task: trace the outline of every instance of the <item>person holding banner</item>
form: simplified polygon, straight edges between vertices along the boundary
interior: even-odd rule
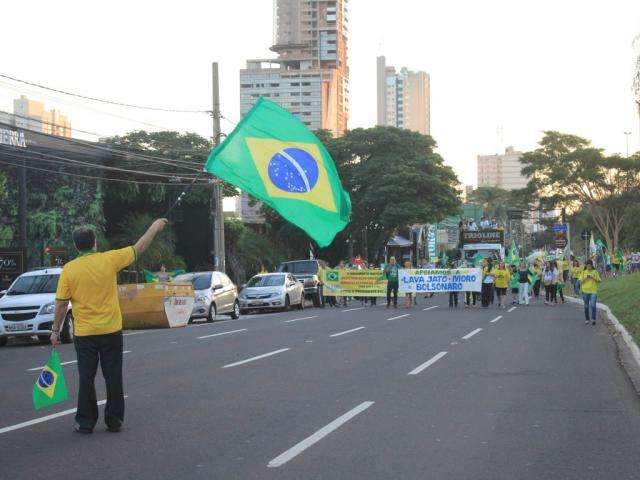
[[[490,304],[493,291],[494,283],[494,278],[492,267],[492,263],[491,259],[483,259],[482,263],[482,267],[483,277],[481,291],[481,303],[483,308],[487,308]]]
[[[399,283],[399,267],[396,262],[396,257],[390,257],[389,263],[385,268],[383,274],[384,277],[387,281],[387,308],[390,308],[391,304],[392,295],[393,293],[393,307],[397,308],[398,293]]]
[[[495,279],[495,287],[498,300],[498,308],[506,308],[506,304],[507,289],[510,283],[511,277],[509,270],[507,269],[504,261],[500,261],[497,268],[493,270],[493,274]]]

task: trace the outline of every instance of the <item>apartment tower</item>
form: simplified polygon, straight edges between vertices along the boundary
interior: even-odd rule
[[[348,96],[348,81],[349,77],[347,47],[348,17],[347,0],[274,0],[275,29],[272,50],[277,54],[277,58],[248,60],[246,68],[240,71],[240,98],[242,115],[247,113],[259,97],[266,97],[286,108],[312,130],[324,129],[331,131],[334,136],[341,136],[347,128],[349,115]]]
[[[398,73],[394,66],[387,66],[385,56],[377,57],[377,125],[392,126],[418,132],[430,136],[430,76],[424,71],[413,72],[403,67]]]
[[[13,101],[13,122],[16,127],[56,136],[71,138],[72,135],[71,124],[67,117],[55,109],[47,111],[43,102],[29,99],[23,95]]]
[[[521,189],[527,186],[528,178],[521,174],[522,165],[520,161],[522,153],[509,146],[502,155],[479,155],[477,161],[477,181],[478,187],[495,187],[507,190]]]

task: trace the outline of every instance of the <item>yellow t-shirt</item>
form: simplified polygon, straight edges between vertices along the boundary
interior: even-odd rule
[[[507,288],[510,281],[511,276],[509,270],[505,269],[503,270],[496,268],[492,270],[492,274],[495,278],[495,288]]]
[[[567,260],[563,260],[559,262],[560,271],[566,271],[570,270],[570,262]]]
[[[579,280],[581,274],[584,269],[584,267],[580,266],[576,267],[572,267],[572,274],[573,278]]]
[[[101,335],[116,332],[122,330],[122,318],[119,305],[117,285],[117,273],[121,270],[135,261],[135,250],[132,246],[121,249],[100,253],[91,253],[83,255],[65,265],[58,283],[56,295],[57,300],[70,300],[72,304],[74,320],[74,334],[78,336]]]
[[[591,294],[596,294],[598,289],[598,283],[602,280],[598,271],[594,269],[590,270],[585,269],[581,274],[580,279],[581,283],[581,287],[582,293]]]

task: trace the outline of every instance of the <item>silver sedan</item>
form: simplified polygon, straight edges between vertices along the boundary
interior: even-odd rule
[[[292,306],[302,310],[304,307],[304,286],[294,278],[293,275],[284,273],[273,273],[271,274],[263,274],[252,277],[240,293],[239,297],[241,313],[245,313],[251,310],[265,310],[274,309],[289,310]]]

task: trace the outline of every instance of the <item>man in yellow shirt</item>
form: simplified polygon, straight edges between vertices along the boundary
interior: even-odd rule
[[[135,245],[98,254],[95,231],[87,227],[78,228],[73,233],[73,241],[80,254],[77,258],[65,265],[59,279],[56,294],[56,308],[50,343],[54,346],[59,345],[59,330],[68,310],[69,302],[73,304],[73,327],[79,377],[78,407],[75,419],[77,424],[76,431],[80,433],[92,433],[98,418],[98,411],[94,380],[100,363],[107,389],[107,401],[104,414],[107,430],[118,433],[124,420],[124,400],[122,374],[123,343],[122,334],[122,318],[119,305],[117,285],[117,273],[130,264],[147,249],[157,234],[167,225],[167,219],[157,219]]]
[[[593,326],[596,324],[597,304],[597,296],[598,284],[602,281],[599,272],[594,267],[592,260],[587,260],[584,270],[581,272],[580,277],[581,288],[583,297],[585,316],[585,323],[587,324],[591,321]]]

